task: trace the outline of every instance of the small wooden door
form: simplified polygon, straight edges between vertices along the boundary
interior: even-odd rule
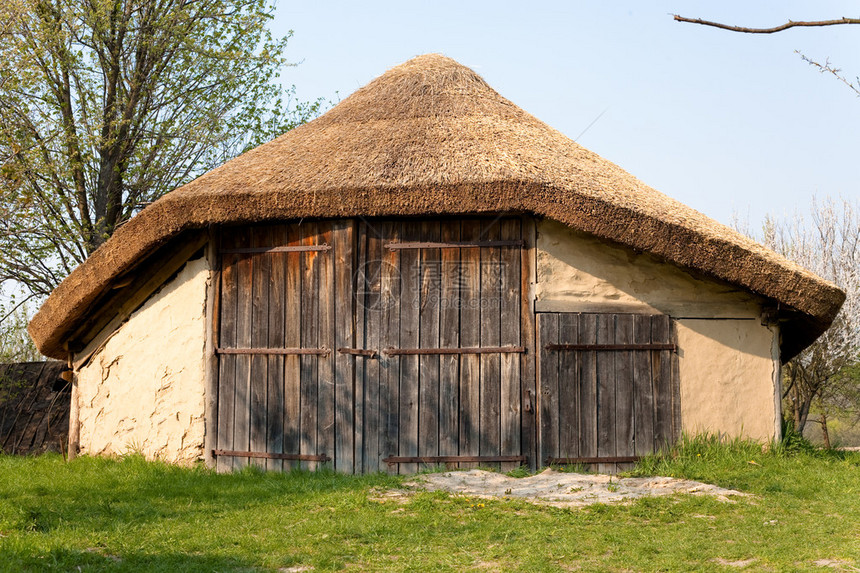
[[[548,465],[571,463],[599,464],[598,471],[614,471],[618,466],[673,443],[679,434],[679,392],[673,329],[668,315],[564,313],[539,313],[538,317],[540,449],[542,461]]]

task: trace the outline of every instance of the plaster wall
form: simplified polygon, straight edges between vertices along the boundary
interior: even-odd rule
[[[731,437],[740,436],[765,441],[776,437],[779,431],[778,370],[778,333],[761,322],[763,300],[742,289],[693,274],[650,255],[607,243],[553,221],[544,220],[537,222],[535,306],[537,311],[566,312],[598,312],[663,313],[674,318],[678,337],[681,419],[682,430],[691,434],[704,432],[717,433]]]
[[[209,270],[206,258],[189,261],[175,277],[158,291],[120,327],[77,373],[77,401],[79,409],[81,454],[116,454],[138,451],[150,459],[159,459],[176,463],[190,463],[203,457],[204,421],[204,375],[205,307]]]

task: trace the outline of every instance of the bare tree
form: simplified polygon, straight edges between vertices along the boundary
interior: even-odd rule
[[[268,139],[315,114],[320,102],[292,106],[276,80],[283,65],[287,38],[274,39],[266,28],[274,9],[271,0],[1,0],[0,5],[0,287],[9,280],[22,284],[32,297],[44,297],[74,268],[144,205],[251,146]]]
[[[813,201],[809,216],[797,215],[790,219],[781,221],[769,216],[765,221],[763,241],[765,245],[791,259],[822,277],[833,282],[846,291],[847,297],[842,309],[831,327],[815,342],[787,364],[784,369],[784,396],[796,429],[802,432],[809,419],[811,406],[817,403],[825,414],[823,421],[826,426],[828,408],[836,406],[855,408],[859,405],[853,402],[858,396],[855,377],[847,375],[860,361],[860,202],[845,199],[837,200],[828,198],[823,201]]]
[[[688,18],[676,14],[672,16],[676,22],[691,23],[735,32],[753,34],[773,34],[797,27],[824,27],[840,25],[849,25],[860,24],[860,19],[845,17],[831,20],[789,21],[780,25],[764,28],[756,28],[732,25],[696,18]],[[845,76],[840,68],[834,67],[828,59],[822,63],[806,56],[801,51],[795,51],[801,58],[810,65],[817,68],[820,72],[830,74],[860,96],[860,77],[852,81]]]

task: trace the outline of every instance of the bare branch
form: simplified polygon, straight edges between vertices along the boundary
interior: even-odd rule
[[[703,25],[736,32],[755,34],[770,34],[779,32],[796,27],[821,27],[837,25],[856,24],[860,24],[860,18],[845,18],[830,20],[808,21],[790,21],[781,25],[769,28],[754,28],[729,25],[707,20],[688,18],[675,14],[673,15],[674,21]]]

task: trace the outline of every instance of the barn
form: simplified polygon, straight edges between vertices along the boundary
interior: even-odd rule
[[[116,454],[131,451],[182,464],[201,459],[223,471],[252,464],[273,470],[328,467],[344,472],[413,472],[426,465],[515,467],[584,462],[607,471],[674,442],[683,433],[712,433],[769,441],[780,436],[780,365],[814,341],[831,324],[845,296],[838,288],[743,236],[651,188],[505,100],[473,71],[441,55],[424,55],[393,68],[315,120],[230,161],[146,207],[63,281],[33,318],[29,331],[43,354],[69,362],[74,374],[69,440],[71,453]]]

